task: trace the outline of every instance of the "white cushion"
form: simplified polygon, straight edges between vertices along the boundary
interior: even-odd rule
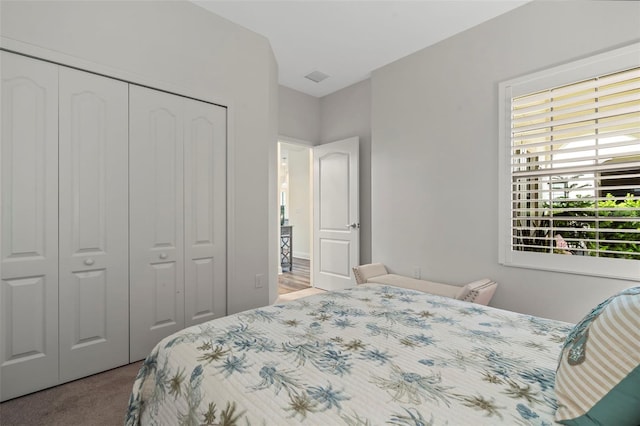
[[[489,279],[484,279],[472,282],[462,287],[423,280],[395,274],[388,274],[385,266],[381,263],[373,263],[354,267],[353,270],[357,284],[362,284],[366,282],[383,284],[420,291],[433,294],[484,305],[488,305],[498,285]]]
[[[391,285],[398,287],[421,291],[432,294],[453,298],[458,293],[459,287],[445,284],[416,279],[404,276],[393,274],[386,274],[369,278],[367,282]]]

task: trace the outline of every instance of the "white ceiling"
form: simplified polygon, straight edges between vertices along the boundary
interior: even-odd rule
[[[325,0],[321,1],[299,0],[278,1],[264,0],[253,1],[237,0],[193,0],[196,4],[269,39],[279,67],[279,84],[317,97],[321,97],[368,78],[372,71],[403,57],[522,5],[529,0],[423,0],[403,1],[397,0],[375,1],[360,0],[342,1]],[[314,71],[319,71],[331,76],[320,83],[315,83],[303,77]]]

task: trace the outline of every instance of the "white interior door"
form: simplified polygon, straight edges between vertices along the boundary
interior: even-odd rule
[[[65,382],[129,363],[128,217],[128,85],[123,82],[60,66],[59,75],[59,225],[59,233],[60,381]]]
[[[130,138],[129,142],[130,190],[130,362],[144,358],[160,340],[184,327],[184,251],[183,136],[183,105],[180,97],[130,84]]]
[[[351,268],[359,264],[359,156],[359,138],[356,137],[313,147],[314,154],[313,189],[314,187],[313,278],[314,286],[327,290],[342,289],[356,285]]]
[[[58,115],[58,66],[0,51],[2,87],[1,190],[1,242],[0,335],[0,401],[58,384]]]
[[[226,315],[226,108],[206,103],[184,98],[185,148],[185,207],[185,327]]]

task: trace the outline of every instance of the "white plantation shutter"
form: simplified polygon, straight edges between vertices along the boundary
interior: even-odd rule
[[[542,268],[600,275],[615,276],[640,280],[640,49],[637,45],[564,66],[501,84],[501,200],[501,223],[503,227],[501,239],[501,262],[517,266],[534,266],[540,264]],[[581,259],[566,259],[570,255],[585,256]],[[532,265],[527,256],[535,260]]]

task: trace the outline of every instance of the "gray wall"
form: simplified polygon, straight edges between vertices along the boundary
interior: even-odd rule
[[[372,260],[386,263],[394,272],[412,275],[414,268],[421,267],[423,278],[459,284],[487,276],[501,283],[491,305],[506,309],[574,322],[579,320],[589,309],[618,290],[632,286],[633,282],[507,267],[498,264],[498,82],[640,40],[640,3],[604,1],[581,2],[567,1],[557,2],[535,1],[375,71],[372,76],[372,206]]]
[[[320,140],[320,99],[289,88],[284,86],[279,86],[279,135],[284,137],[296,139],[310,143],[315,146]]]
[[[278,93],[276,63],[268,40],[185,1],[129,1],[125,2],[103,1],[80,2],[76,1],[13,2],[1,1],[1,23],[2,47],[52,56],[63,63],[83,68],[95,65],[129,77],[135,82],[177,89],[181,93],[206,99],[218,99],[226,101],[232,115],[229,130],[229,168],[228,173],[230,197],[228,312],[232,313],[266,304],[277,292],[276,257],[268,248],[276,238],[277,215],[275,181]],[[254,274],[266,274],[269,279],[269,286],[254,288]]]

